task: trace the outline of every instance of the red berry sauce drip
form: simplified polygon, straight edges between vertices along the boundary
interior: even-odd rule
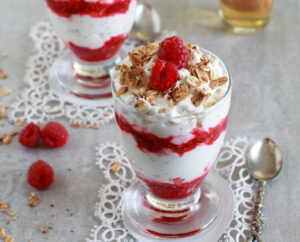
[[[149,229],[146,230],[146,234],[147,233],[150,235],[159,237],[169,239],[176,239],[192,236],[198,233],[203,230],[200,228],[189,232],[183,233],[179,233],[169,234],[157,232]]]
[[[47,6],[56,14],[62,17],[70,18],[73,15],[88,15],[92,17],[98,18],[112,16],[116,14],[122,14],[127,12],[130,6],[131,0],[116,0],[112,3],[101,3],[101,1],[89,2],[82,0],[66,0],[62,1],[52,0],[46,0]]]
[[[82,47],[77,45],[72,42],[68,42],[69,47],[79,59],[88,62],[96,62],[103,61],[109,59],[115,55],[118,51],[126,38],[127,38],[128,34],[128,33],[123,34],[113,37],[109,40],[105,42],[103,46],[97,49],[93,49],[86,47]]]
[[[187,182],[182,182],[185,180],[181,179],[183,181],[179,183],[172,182],[174,183],[161,182],[147,179],[143,177],[138,174],[137,175],[143,182],[145,185],[153,195],[157,197],[162,199],[173,200],[182,199],[187,197],[191,195],[196,192],[196,191],[206,176],[208,172],[208,169],[205,169],[205,173],[201,176],[194,179],[194,180]]]
[[[152,219],[153,222],[164,224],[169,224],[171,223],[183,221],[188,215],[186,215],[188,214],[177,217],[173,217],[163,216],[155,218]]]
[[[171,151],[177,153],[180,157],[186,152],[188,152],[200,145],[212,145],[226,128],[228,117],[228,113],[226,116],[219,124],[214,127],[209,128],[208,130],[204,130],[200,125],[196,128],[190,132],[194,137],[188,141],[180,144],[175,144],[171,142],[177,137],[171,136],[164,138],[159,137],[153,134],[146,131],[146,128],[140,128],[138,131],[135,127],[138,125],[131,124],[121,115],[115,113],[117,123],[121,130],[127,134],[131,134],[136,141],[137,142],[137,146],[141,151],[146,152],[154,153],[158,155],[166,154],[166,151]]]

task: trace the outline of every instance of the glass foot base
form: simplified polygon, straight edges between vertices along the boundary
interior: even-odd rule
[[[49,82],[52,93],[69,102],[81,105],[94,106],[106,106],[112,104],[112,96],[111,87],[110,72],[121,60],[119,56],[117,56],[110,60],[99,63],[82,63],[74,60],[73,54],[69,51],[67,51],[56,60],[51,67],[49,73]]]
[[[163,241],[170,239],[182,242],[187,241],[195,241],[199,238],[213,238],[215,242],[226,229],[232,218],[233,212],[233,195],[226,181],[214,172],[210,172],[205,180],[200,187],[201,191],[201,196],[197,206],[193,206],[193,209],[186,209],[179,211],[163,211],[151,206],[146,198],[145,189],[142,184],[138,181],[129,188],[126,193],[123,202],[122,214],[125,226],[134,237],[140,241],[146,242]],[[211,232],[215,227],[219,231]],[[205,239],[202,241],[214,241]]]

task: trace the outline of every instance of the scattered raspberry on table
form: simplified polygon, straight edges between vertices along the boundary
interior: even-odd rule
[[[60,147],[66,144],[68,140],[69,134],[68,136],[68,132],[65,127],[61,124],[57,122],[48,122],[43,128],[41,132],[42,136],[42,140],[45,145],[51,148],[55,148]]]
[[[190,59],[190,54],[189,50],[185,47],[183,42],[182,39],[176,36],[171,37],[165,39],[165,40],[161,42],[158,51],[158,57],[159,59],[171,62],[176,65],[178,69],[184,68],[188,63]]]
[[[52,168],[49,164],[42,160],[38,160],[31,165],[28,171],[28,177],[27,175],[28,182],[29,184],[37,189],[41,190],[45,189],[51,185],[53,183],[54,179],[54,172]]]
[[[38,145],[41,135],[40,127],[37,125],[33,123],[30,123],[22,130],[19,136],[19,144],[20,142],[23,146],[30,147],[34,147]]]

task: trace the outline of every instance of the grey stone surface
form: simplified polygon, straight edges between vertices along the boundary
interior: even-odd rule
[[[264,215],[266,225],[263,232],[264,241],[300,241],[299,225],[300,221],[300,169],[299,165],[300,127],[299,123],[300,117],[299,105],[300,101],[300,52],[299,48],[300,32],[300,0],[275,1],[273,16],[267,27],[261,31],[251,35],[237,36],[225,32],[217,15],[218,1],[147,0],[155,6],[162,17],[164,27],[173,30],[190,42],[196,43],[214,52],[224,60],[231,72],[234,82],[231,111],[227,139],[247,135],[255,138],[270,136],[277,142],[283,154],[284,164],[282,172],[277,180],[268,185],[265,200]],[[27,241],[32,238],[36,241],[82,241],[88,236],[93,225],[99,222],[94,216],[94,207],[97,200],[97,192],[101,184],[105,182],[104,177],[94,163],[94,146],[98,143],[109,141],[119,141],[113,121],[100,130],[73,129],[69,128],[71,138],[67,146],[61,149],[51,150],[42,148],[28,149],[21,147],[15,139],[11,145],[0,145],[0,200],[10,201],[16,214],[16,220],[6,225],[7,216],[0,214],[0,226],[4,226],[11,235],[15,236],[15,241]],[[43,0],[0,0],[1,27],[0,38],[0,54],[4,52],[8,54],[7,59],[0,58],[0,66],[8,75],[8,79],[0,81],[0,87],[13,87],[14,93],[0,100],[0,104],[8,104],[21,90],[23,77],[28,56],[34,52],[33,44],[28,35],[31,26],[38,21],[47,19]],[[30,208],[27,204],[27,196],[32,189],[26,184],[26,173],[30,163],[38,159],[45,159],[55,168],[56,180],[51,189],[38,193],[42,202],[37,208]],[[40,224],[54,225],[54,230],[42,235],[38,229]],[[6,127],[0,127],[0,134],[17,128],[3,121]],[[60,120],[66,124],[65,120]]]

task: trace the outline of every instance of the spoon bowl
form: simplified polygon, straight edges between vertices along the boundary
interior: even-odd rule
[[[263,197],[266,181],[273,179],[277,177],[282,167],[282,158],[281,153],[278,148],[275,142],[269,138],[265,138],[254,143],[250,148],[247,155],[247,160],[246,164],[248,172],[256,179],[259,180],[257,191],[256,201],[254,215],[254,219],[251,226],[251,236],[247,238],[247,242],[251,242],[255,241],[262,242],[262,239],[260,235],[264,222],[261,218],[263,203]]]
[[[247,162],[247,167],[249,172],[252,176],[258,180],[263,181],[274,179],[278,175],[281,170],[282,166],[282,158],[281,153],[278,148],[275,142],[268,138],[264,138],[266,139],[259,140],[254,144],[251,147],[248,153]]]
[[[132,31],[136,39],[146,42],[150,42],[157,38],[161,32],[161,22],[160,17],[156,10],[153,8],[148,4],[139,4],[137,8]]]

